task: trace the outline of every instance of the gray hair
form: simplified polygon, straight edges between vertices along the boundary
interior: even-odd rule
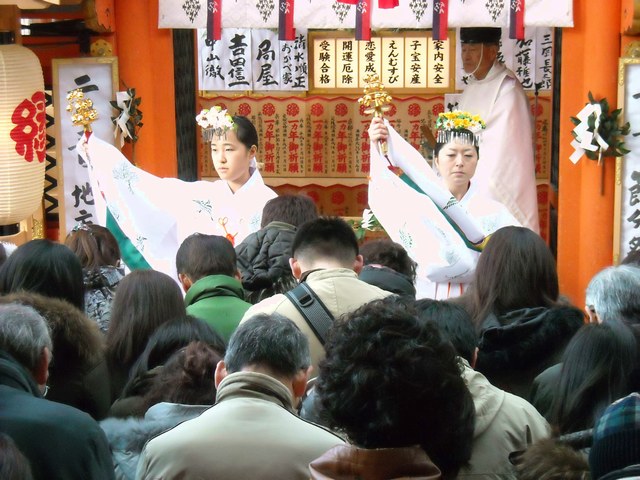
[[[256,365],[268,368],[275,373],[288,377],[293,377],[299,370],[308,368],[311,363],[308,339],[300,330],[294,322],[279,314],[259,314],[252,317],[237,328],[230,340],[224,359],[227,371],[231,373],[237,372],[250,365]]]
[[[621,265],[603,269],[592,278],[586,290],[586,304],[588,308],[593,308],[602,322],[624,321],[630,323],[640,323],[640,268],[630,265]]]
[[[43,317],[32,307],[19,304],[0,305],[0,349],[9,354],[23,366],[32,371],[37,368],[42,352],[45,347],[52,351],[52,343],[49,328]]]

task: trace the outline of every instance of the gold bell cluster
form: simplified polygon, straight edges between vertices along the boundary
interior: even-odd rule
[[[363,112],[366,114],[372,114],[376,117],[382,117],[384,112],[389,111],[392,98],[386,91],[384,85],[377,74],[367,76],[365,80],[364,96],[358,99],[358,103],[368,108]]]
[[[85,97],[82,89],[76,89],[69,92],[66,98],[68,103],[66,110],[71,113],[71,120],[74,126],[83,126],[85,132],[91,132],[91,125],[98,117],[98,111],[93,107],[93,103],[91,99]]]

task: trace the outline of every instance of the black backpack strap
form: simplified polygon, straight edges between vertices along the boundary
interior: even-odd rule
[[[302,282],[292,290],[284,294],[290,300],[300,313],[313,331],[322,345],[324,346],[328,331],[333,322],[334,318],[331,313],[312,289],[308,285],[306,282]]]

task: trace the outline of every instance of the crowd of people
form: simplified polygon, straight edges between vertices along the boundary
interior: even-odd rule
[[[474,279],[464,295],[447,301],[415,297],[415,264],[401,245],[386,239],[359,245],[351,226],[338,217],[319,217],[306,198],[289,195],[272,200],[289,218],[308,217],[298,226],[273,218],[246,244],[233,248],[226,237],[198,234],[186,237],[176,256],[179,281],[155,270],[133,270],[101,294],[99,309],[86,300],[98,272],[117,267],[118,261],[87,262],[86,258],[100,258],[100,242],[66,242],[77,250],[46,240],[33,240],[12,251],[0,268],[0,425],[4,478],[178,479],[182,478],[316,478],[321,479],[464,478],[633,478],[640,462],[638,425],[640,369],[640,267],[635,259],[600,271],[587,286],[585,313],[560,295],[553,256],[539,236],[524,227],[505,227],[495,232],[480,256]],[[242,267],[262,265],[261,294],[252,301],[244,282],[256,288],[256,269],[244,276]],[[297,284],[307,286],[301,301],[292,292]],[[68,236],[91,234],[92,228],[78,228]]]
[[[373,119],[369,129],[372,146],[370,205],[391,238],[361,244],[344,218],[320,216],[312,199],[298,195],[277,196],[262,182],[255,158],[259,136],[250,121],[215,108],[197,116],[211,147],[214,166],[220,178],[205,198],[206,183],[163,182],[164,195],[154,191],[158,179],[134,168],[94,136],[79,145],[106,206],[106,226],[79,224],[62,244],[39,238],[18,247],[0,244],[0,478],[5,479],[353,479],[640,479],[640,260],[637,252],[594,276],[586,290],[585,310],[561,294],[554,255],[530,225],[536,218],[517,206],[527,199],[493,185],[505,197],[504,204],[476,181],[483,119],[465,112],[440,116],[432,169],[413,157],[387,120]],[[465,70],[479,81],[476,91],[494,94],[475,102],[500,121],[506,104],[521,105],[521,92],[509,74],[496,63],[497,33],[471,28],[462,36]],[[153,223],[163,196],[184,202]],[[130,174],[109,177],[114,164]],[[101,155],[111,158],[101,167],[92,163]],[[495,157],[482,169],[496,170]]]

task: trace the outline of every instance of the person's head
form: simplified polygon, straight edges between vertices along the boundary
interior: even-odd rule
[[[0,293],[12,293],[22,290],[41,294],[46,296],[65,300],[84,311],[84,289],[82,268],[80,262],[74,253],[67,246],[44,239],[36,239],[28,242],[18,247],[0,268]]]
[[[232,116],[218,106],[208,110],[204,110],[196,117],[196,121],[203,129],[203,135],[206,141],[210,142],[213,165],[221,180],[225,180],[234,192],[247,182],[251,175],[251,170],[255,165],[254,160],[258,147],[258,135],[256,129],[249,119],[243,116]]]
[[[268,201],[265,205],[262,212],[261,228],[263,228],[273,221],[280,221],[298,227],[304,223],[318,217],[318,210],[313,200],[309,197],[305,195],[281,195]]]
[[[203,341],[194,341],[174,353],[163,365],[158,375],[154,378],[149,390],[144,396],[143,402],[147,408],[161,402],[166,402],[190,405],[211,405],[215,402],[216,388],[214,375],[217,365],[222,359],[222,354]]]
[[[592,448],[589,453],[589,464],[592,478],[597,479],[630,466],[640,464],[640,428],[638,424],[638,418],[640,418],[640,394],[634,392],[610,405],[596,423],[594,427]],[[616,475],[608,478],[637,478],[637,470],[634,475]]]
[[[371,302],[335,322],[325,345],[326,357],[320,364],[320,373],[316,383],[318,398],[330,426],[345,433],[353,443],[362,448],[395,448],[420,445],[448,479],[455,477],[459,468],[470,459],[475,413],[472,399],[461,375],[461,368],[454,349],[443,337],[435,325],[419,321],[414,311],[404,302],[393,296],[384,300]]]
[[[171,319],[186,316],[186,311],[181,291],[176,282],[166,274],[152,270],[136,270],[125,276],[120,282],[113,301],[111,311],[111,319],[106,339],[107,347],[107,357],[116,364],[129,368],[144,349],[150,335],[162,324]]]
[[[83,268],[91,270],[104,266],[118,266],[121,258],[121,254],[117,241],[111,232],[106,228],[102,226],[94,224],[85,224],[83,223],[76,226],[67,236],[64,244],[78,257]]]
[[[138,358],[131,370],[130,382],[135,382],[136,378],[157,367],[166,363],[173,354],[190,343],[197,341],[202,342],[223,355],[226,349],[224,339],[204,321],[190,315],[182,317],[171,319],[159,326],[150,336],[143,351]],[[124,391],[128,390],[126,385]]]
[[[567,346],[562,357],[562,368],[552,405],[553,424],[557,426],[561,434],[587,429],[592,427],[596,419],[611,402],[628,393],[628,379],[635,366],[636,354],[636,341],[632,332],[624,324],[586,324],[576,333]]]
[[[230,241],[222,236],[195,233],[186,238],[179,247],[176,256],[176,266],[179,278],[185,291],[188,291],[192,284],[206,276],[215,275],[224,275],[234,277],[238,276],[236,264],[236,252]]]
[[[304,393],[311,363],[309,346],[307,338],[292,321],[278,314],[267,315],[259,314],[240,324],[231,337],[224,359],[218,366],[216,373],[216,381],[217,385],[229,374],[245,371],[261,373],[271,376],[281,381],[291,390],[293,398],[300,398]]]
[[[33,480],[33,475],[29,461],[19,449],[11,437],[4,433],[0,433],[0,477],[4,480]]]
[[[379,240],[369,241],[360,247],[360,254],[363,256],[363,265],[380,265],[391,269],[406,276],[412,283],[415,283],[417,263],[410,257],[405,249],[399,244],[390,240],[381,239]]]
[[[319,217],[300,226],[297,231],[292,244],[292,257],[290,261],[291,269],[295,277],[299,279],[305,271],[318,268],[349,268],[359,273],[362,267],[362,257],[359,253],[358,241],[352,228],[347,222],[338,217]]]
[[[559,299],[559,287],[555,259],[548,247],[539,235],[524,227],[509,226],[500,229],[493,234],[479,258],[475,273],[472,291],[472,298],[474,306],[474,321],[478,325],[490,314],[501,315],[517,309],[535,307],[552,307]]]
[[[494,64],[498,56],[501,33],[501,28],[484,28],[468,27],[460,29],[461,57],[465,73],[474,75],[479,80],[484,79]]]
[[[443,336],[448,339],[456,350],[457,354],[466,360],[472,368],[475,364],[478,338],[477,334],[470,316],[466,310],[461,306],[450,302],[427,299],[416,300],[415,306],[419,317],[423,322],[429,322],[435,324],[438,328]]]
[[[48,368],[53,348],[49,328],[44,318],[31,307],[17,304],[0,305],[0,350],[10,355],[27,370],[31,373],[37,384],[43,389],[48,377]]]
[[[586,311],[592,321],[607,322],[614,322],[621,321],[631,324],[640,324],[640,276],[640,268],[632,265],[621,265],[603,269],[592,278],[586,290]]]
[[[479,139],[480,131],[486,127],[484,121],[477,115],[473,115],[468,112],[453,111],[440,113],[436,121],[436,142],[434,152],[434,166],[451,193],[459,199],[468,191],[470,181],[475,173],[479,158]]]

